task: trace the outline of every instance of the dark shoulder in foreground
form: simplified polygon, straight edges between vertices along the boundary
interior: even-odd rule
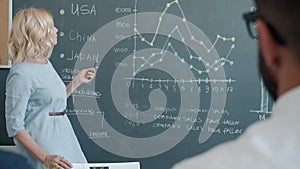
[[[14,153],[2,151],[0,151],[0,169],[33,169],[33,167],[29,165],[26,158],[20,155]]]

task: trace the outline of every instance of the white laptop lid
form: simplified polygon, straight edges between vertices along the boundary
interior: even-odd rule
[[[140,163],[138,162],[123,162],[119,163],[89,163],[87,164],[73,163],[73,169],[140,169]]]

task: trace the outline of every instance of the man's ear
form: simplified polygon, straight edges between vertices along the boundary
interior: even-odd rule
[[[278,54],[279,46],[271,33],[267,25],[263,21],[259,19],[256,23],[258,27],[258,33],[260,49],[264,58],[266,65],[270,68],[274,68],[274,66],[276,67],[280,65],[280,59]]]

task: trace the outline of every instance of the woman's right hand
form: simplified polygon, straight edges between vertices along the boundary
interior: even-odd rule
[[[70,162],[66,160],[62,157],[58,155],[48,155],[45,157],[44,164],[45,166],[50,169],[71,169],[73,167],[71,163]]]

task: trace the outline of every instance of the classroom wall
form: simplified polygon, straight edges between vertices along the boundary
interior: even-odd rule
[[[10,12],[9,10],[10,0],[0,0],[0,22],[1,20],[0,29],[0,137],[0,145],[5,145],[3,146],[5,147],[1,146],[0,149],[10,150],[12,146],[6,146],[8,145],[12,145],[13,143],[11,138],[8,138],[7,133],[5,127],[5,112],[4,108],[5,102],[5,81],[9,70],[7,67],[8,62],[7,55],[7,43],[9,28],[9,20]]]
[[[6,65],[8,64],[7,53],[7,48],[6,43],[7,45],[8,32],[9,14],[9,0],[0,0],[0,20],[1,21],[0,28],[0,65]]]

